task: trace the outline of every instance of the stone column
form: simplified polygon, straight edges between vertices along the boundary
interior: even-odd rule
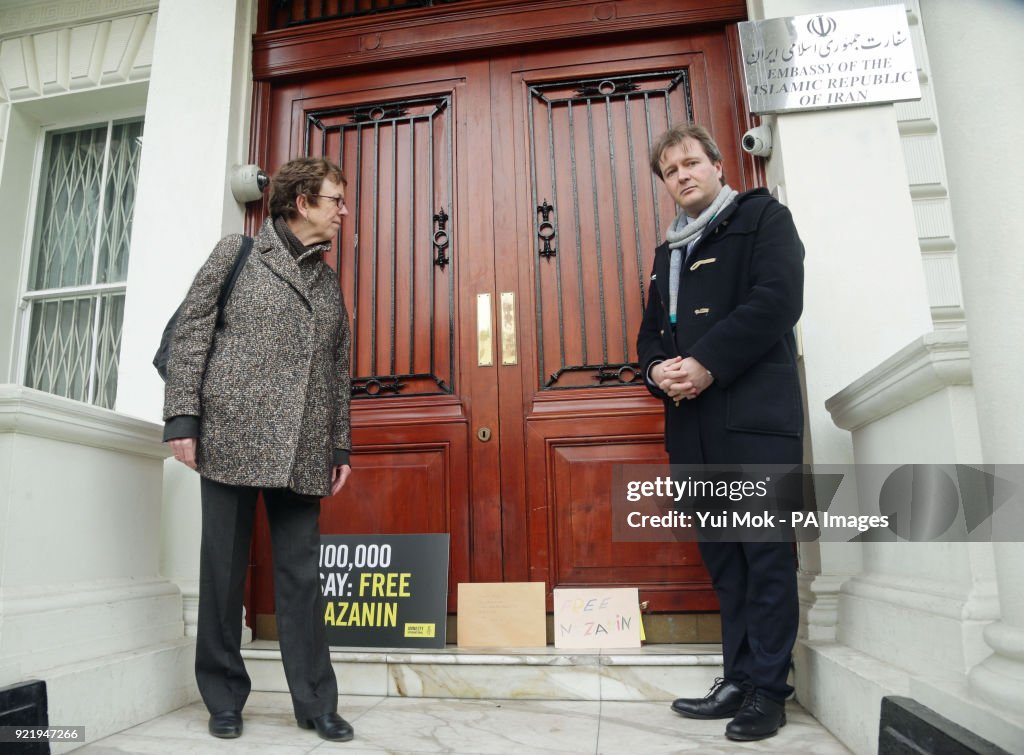
[[[1001,613],[1001,620],[988,625],[984,632],[984,638],[993,651],[991,656],[970,671],[969,678],[970,689],[983,699],[1019,715],[1024,708],[1024,588],[1021,584],[1020,576],[1024,571],[1024,547],[1019,543],[996,543],[994,547]]]
[[[228,183],[232,166],[247,163],[251,96],[251,39],[256,4],[245,0],[176,0],[162,4],[154,49],[129,270],[116,408],[121,412],[160,422],[164,387],[151,363],[164,324],[181,300],[195,273],[223,234],[243,231],[244,207],[232,197]],[[162,571],[182,588],[187,635],[195,633],[200,515],[197,475],[171,459],[165,465],[162,522],[163,540]]]
[[[931,60],[937,104],[943,124],[943,138],[959,252],[959,262],[970,334],[972,368],[985,463],[1020,463],[1024,456],[1024,394],[1019,385],[1024,368],[1024,355],[1017,345],[1024,327],[1024,308],[1020,307],[1019,281],[1024,280],[1024,263],[1017,220],[1024,211],[1018,180],[1024,169],[1019,142],[1024,102],[1009,73],[1017,69],[1019,36],[1024,32],[1024,6],[1013,0],[964,0],[958,3],[922,3],[922,20],[930,49],[950,51]],[[1024,580],[1024,543],[998,543],[994,546],[1001,619],[986,628],[984,635],[994,654],[970,671],[970,689],[986,701],[1014,714],[1024,710]]]

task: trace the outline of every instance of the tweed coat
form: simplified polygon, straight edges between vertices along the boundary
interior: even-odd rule
[[[241,235],[229,235],[221,240],[198,272],[184,300],[171,345],[163,413],[165,420],[190,414],[199,420],[197,467],[201,475],[222,483],[245,486],[290,488],[300,494],[321,497],[328,495],[335,450],[350,449],[350,329],[347,312],[334,274],[321,258],[331,244],[316,245],[296,260],[267,219],[254,240],[252,251],[237,279],[222,316],[222,328],[216,328],[218,294],[241,247]]]
[[[668,302],[670,251],[667,243],[657,247],[646,308],[637,339],[639,361],[646,376],[653,362],[678,355],[694,357],[712,373],[715,381],[695,399],[675,402],[648,381],[648,389],[665,403],[665,446],[672,464],[799,464],[802,460],[803,411],[793,329],[801,314],[803,295],[803,248],[789,211],[763,188],[741,193],[712,220],[696,244],[680,275],[676,327],[670,324]]]

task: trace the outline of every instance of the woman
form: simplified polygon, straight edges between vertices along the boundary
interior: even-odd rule
[[[334,742],[352,739],[353,729],[337,712],[337,687],[326,642],[318,569],[320,497],[339,493],[350,473],[349,370],[350,327],[336,278],[323,260],[347,212],[344,201],[345,180],[339,167],[323,159],[303,158],[287,162],[271,181],[270,216],[261,227],[218,322],[217,299],[243,244],[241,235],[222,238],[197,275],[183,303],[171,345],[164,404],[165,434],[177,459],[201,474],[202,526],[196,677],[201,695],[210,713],[209,731],[215,737],[234,738],[242,733],[242,710],[251,687],[240,653],[242,603],[256,498],[262,490],[271,532],[277,622],[283,663],[298,725]]]

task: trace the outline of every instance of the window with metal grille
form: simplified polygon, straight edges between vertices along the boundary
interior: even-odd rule
[[[112,409],[115,401],[128,260],[143,128],[141,118],[95,124],[80,128],[51,131],[46,135],[37,201],[31,265],[22,304],[25,314],[23,365],[24,384],[29,387]]]

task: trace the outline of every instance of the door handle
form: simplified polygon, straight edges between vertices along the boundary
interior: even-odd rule
[[[450,261],[447,255],[449,244],[449,234],[446,229],[446,225],[449,218],[443,207],[433,217],[435,229],[432,239],[432,242],[435,252],[434,264],[444,270],[446,266]]]
[[[515,308],[515,297],[514,292],[501,292],[500,299],[501,336],[502,365],[517,365],[517,342]]]

